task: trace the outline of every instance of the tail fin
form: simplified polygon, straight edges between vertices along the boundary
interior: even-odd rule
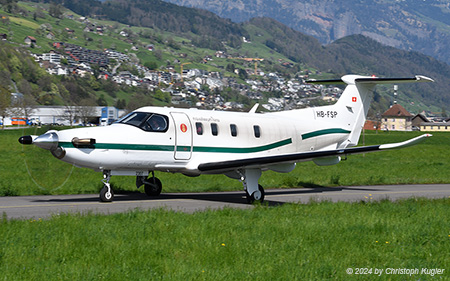
[[[433,80],[427,77],[418,75],[411,78],[384,78],[353,75],[346,75],[338,80],[309,80],[308,83],[321,84],[347,84],[346,88],[336,104],[329,106],[329,110],[339,113],[334,122],[338,122],[340,126],[351,132],[346,142],[345,142],[338,148],[343,148],[357,145],[362,129],[363,128],[373,95],[373,90],[377,84],[392,84],[418,82],[433,82]]]

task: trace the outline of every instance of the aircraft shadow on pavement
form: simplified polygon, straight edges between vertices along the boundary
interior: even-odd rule
[[[141,202],[143,201],[154,202],[170,200],[181,200],[185,199],[189,200],[206,201],[248,205],[244,191],[217,192],[187,193],[163,193],[159,196],[155,197],[148,197],[146,194],[138,192],[115,193],[114,202],[137,201]],[[282,199],[277,201],[271,200],[267,197],[276,196],[290,198],[289,195],[295,196],[327,192],[337,192],[345,190],[354,190],[371,192],[376,190],[366,187],[368,188],[354,187],[321,187],[288,189],[269,189],[265,191],[265,199],[264,204],[270,206],[277,206],[296,201]],[[77,196],[68,199],[66,194],[63,198],[54,198],[46,200],[42,199],[38,200],[33,200],[35,202],[71,203],[100,202],[98,195],[93,194],[84,196],[81,198]],[[105,205],[109,203],[101,203]]]

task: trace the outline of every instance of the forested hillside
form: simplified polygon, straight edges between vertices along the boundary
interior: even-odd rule
[[[10,92],[18,92],[24,95],[24,99],[21,103],[16,105],[20,107],[31,107],[38,104],[45,105],[107,105],[105,95],[115,96],[122,91],[127,91],[129,95],[134,96],[142,102],[152,104],[152,96],[144,94],[147,92],[139,89],[134,89],[119,87],[116,83],[109,80],[95,79],[91,74],[84,77],[70,76],[69,77],[63,76],[50,75],[34,61],[29,52],[19,47],[15,47],[7,43],[0,41],[0,103],[10,102]],[[125,105],[123,100],[117,99],[116,103],[111,105],[117,105],[117,102],[122,109]],[[2,103],[0,108],[4,108]]]
[[[223,42],[232,47],[239,47],[242,42],[241,37],[247,35],[241,24],[234,23],[229,20],[220,17],[211,12],[204,10],[182,7],[159,0],[117,0],[104,2],[87,0],[74,0],[70,1],[56,0],[47,0],[43,2],[57,3],[77,13],[82,15],[115,21],[135,26],[142,26],[149,27],[184,35],[193,40],[193,43],[199,47],[218,49],[223,48]]]
[[[165,104],[170,103],[170,95],[157,90],[153,92],[137,87],[120,86],[110,80],[99,79],[100,69],[104,73],[115,71],[128,71],[140,76],[138,69],[144,65],[153,70],[168,72],[170,66],[173,71],[180,72],[182,65],[213,72],[221,72],[220,76],[236,79],[246,87],[245,81],[254,70],[256,63],[242,61],[242,57],[265,59],[257,65],[262,72],[276,72],[287,78],[299,77],[305,73],[316,73],[318,78],[323,74],[336,78],[349,73],[384,76],[409,76],[417,74],[426,75],[435,79],[436,83],[412,86],[402,85],[400,100],[407,104],[415,104],[414,110],[418,112],[431,106],[438,110],[450,107],[450,93],[447,88],[450,83],[450,67],[446,64],[419,53],[403,51],[383,45],[361,35],[346,37],[324,46],[314,37],[306,35],[270,18],[255,18],[246,23],[236,24],[201,10],[184,8],[156,0],[115,0],[106,2],[79,0],[48,4],[32,4],[25,2],[6,1],[1,0],[0,4],[5,13],[0,30],[8,35],[8,40],[15,40],[16,48],[5,43],[0,47],[5,55],[1,66],[3,85],[16,85],[19,91],[33,97],[36,102],[41,104],[86,103],[97,104],[122,105],[126,102],[131,107],[136,100],[144,100],[147,105],[158,99]],[[31,52],[43,53],[53,49],[53,41],[64,41],[100,51],[111,49],[127,53],[131,59],[129,63],[115,63],[104,69],[97,65],[93,65],[94,72],[83,77],[75,76],[52,76],[43,71],[30,59],[25,58],[27,53],[18,46],[28,34],[34,34],[40,43],[29,48]],[[74,19],[73,11],[65,10],[61,4],[74,9],[81,15],[93,20],[87,23]],[[222,92],[224,97],[233,92],[234,100],[244,98],[226,87]],[[102,34],[85,30],[93,25],[97,21],[97,27],[101,26]],[[222,58],[213,57],[216,50],[228,54]],[[202,91],[213,95],[219,92],[209,91],[208,87],[203,87]],[[281,92],[268,92],[265,97],[271,95],[282,96]],[[376,100],[385,107],[388,102],[380,98]],[[129,26],[105,20],[117,19]],[[169,88],[182,89],[182,84],[175,84]],[[54,33],[54,40],[47,37],[49,32]],[[388,93],[387,89],[380,88],[380,93]],[[148,51],[146,46],[152,46],[155,51]],[[127,32],[125,37],[118,33]]]

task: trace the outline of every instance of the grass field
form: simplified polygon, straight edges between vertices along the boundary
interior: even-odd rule
[[[148,211],[136,210],[110,216],[91,214],[61,214],[45,220],[9,220],[4,213],[0,223],[0,280],[252,280],[450,280],[450,216],[450,198],[432,200],[412,198],[393,203],[388,201],[348,203],[312,202],[305,204],[286,204],[276,207],[258,206],[250,210],[223,209],[186,214],[161,209]],[[450,134],[436,134],[422,144],[406,149],[352,156],[346,161],[332,167],[319,167],[311,163],[302,163],[290,174],[264,173],[261,182],[266,187],[326,186],[364,184],[427,183],[450,183],[449,168]],[[49,128],[33,129],[0,131],[0,195],[83,193],[99,192],[101,175],[86,169],[74,168],[52,157],[47,151],[31,146],[21,146],[16,139],[23,134],[41,134]],[[241,190],[241,184],[224,176],[203,176],[195,178],[159,173],[165,191]],[[420,133],[391,133],[365,134],[365,145],[402,141],[415,136]],[[113,177],[111,182],[122,190],[134,190],[134,177]],[[395,273],[400,269],[413,275]]]
[[[388,201],[351,203],[312,202],[308,204],[287,204],[277,207],[260,206],[250,210],[227,209],[186,214],[163,210],[135,211],[107,216],[89,214],[85,215],[67,214],[55,216],[48,220],[17,221],[4,218],[0,222],[0,279],[5,280],[349,280],[450,280],[450,233],[449,198],[436,200],[412,199],[392,203]],[[418,269],[419,273],[411,275],[386,273],[390,269]],[[423,273],[423,269],[444,269],[442,273],[433,276]],[[355,275],[359,268],[373,269],[371,274]],[[375,275],[375,269],[383,269],[385,273],[380,276]],[[352,275],[347,274],[348,267],[354,271]]]
[[[379,184],[450,183],[450,160],[450,134],[442,133],[436,133],[433,137],[418,145],[404,149],[366,154],[349,156],[347,161],[343,161],[337,165],[325,167],[320,167],[311,162],[300,163],[293,172],[286,174],[281,174],[273,172],[264,172],[260,182],[265,188],[284,188],[308,186],[375,185]],[[43,134],[48,128],[32,129],[6,130],[0,131],[0,178],[0,196],[46,194],[68,194],[97,193],[102,186],[102,175],[91,170],[73,167],[54,158],[49,152],[34,146],[22,146],[16,141],[20,136],[30,134]],[[221,175],[213,176],[208,175],[195,178],[190,178],[177,174],[157,173],[163,184],[163,192],[190,192],[232,190],[242,190],[242,185],[239,181],[231,179]],[[379,144],[402,141],[421,134],[420,132],[394,132],[365,133],[365,145]],[[117,191],[135,191],[135,178],[114,176],[111,181]]]

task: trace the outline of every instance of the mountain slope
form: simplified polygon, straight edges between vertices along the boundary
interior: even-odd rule
[[[355,34],[362,34],[372,38],[384,44],[407,50],[415,50],[432,56],[450,64],[450,51],[447,47],[450,43],[450,6],[447,0],[412,0],[404,1],[382,0],[376,1],[354,0],[306,0],[302,1],[292,0],[250,0],[246,1],[238,0],[223,1],[215,0],[165,0],[165,1],[185,6],[202,8],[213,12],[225,18],[229,18],[237,23],[249,20],[254,17],[270,17],[294,29],[318,38],[321,42],[326,44],[343,37]]]
[[[306,35],[270,18],[255,18],[243,24],[231,24],[226,33],[217,36],[229,37],[234,35],[231,26],[240,29],[239,34],[244,34],[252,43],[244,43],[239,39],[240,44],[234,48],[227,44],[216,45],[221,49],[198,48],[192,44],[197,38],[213,38],[213,33],[209,36],[200,31],[198,33],[177,31],[177,35],[165,30],[172,27],[162,25],[157,28],[128,27],[112,22],[99,21],[99,25],[106,27],[104,35],[84,32],[84,24],[68,18],[57,19],[49,16],[33,18],[34,4],[28,7],[30,11],[27,16],[16,14],[17,18],[22,17],[27,20],[21,25],[11,21],[9,27],[13,31],[7,40],[15,39],[17,44],[23,42],[24,36],[37,31],[24,23],[32,23],[39,26],[51,24],[55,28],[56,41],[67,40],[71,43],[101,50],[113,47],[119,51],[128,53],[140,60],[141,64],[152,63],[155,67],[164,69],[167,64],[178,60],[175,66],[179,69],[179,64],[189,62],[189,67],[220,72],[223,76],[236,77],[233,64],[245,68],[252,67],[256,64],[230,58],[214,58],[215,50],[225,51],[233,57],[241,56],[265,59],[257,65],[262,71],[283,73],[288,77],[303,74],[297,71],[317,70],[335,78],[349,73],[384,76],[410,76],[416,74],[426,75],[436,79],[436,83],[416,86],[402,85],[399,99],[404,101],[407,108],[416,112],[422,111],[423,107],[412,108],[406,104],[422,101],[427,107],[434,106],[434,110],[444,107],[450,108],[450,97],[447,90],[450,83],[450,66],[424,55],[414,52],[408,52],[385,46],[367,37],[356,35],[346,37],[324,46],[314,37]],[[81,12],[85,9],[89,15],[108,19],[108,5],[119,5],[122,1],[117,2],[113,1],[102,4],[96,1],[77,0],[72,2],[81,3],[85,6],[79,6]],[[122,17],[140,21],[136,22],[141,26],[146,25],[145,17],[138,17],[132,11],[138,8],[138,4],[151,3],[146,0],[129,0],[129,9],[123,9]],[[46,38],[46,32],[37,32],[36,36],[40,46],[32,50],[39,52],[48,52],[52,41]],[[57,30],[67,28],[74,29],[74,33],[71,37]],[[170,9],[179,9],[180,17],[190,12],[183,12],[186,8],[169,5]],[[123,37],[118,33],[124,29],[133,33],[133,37]],[[147,52],[144,47],[153,43],[158,52]],[[282,66],[281,62],[286,62],[287,58],[297,63],[289,67]],[[91,82],[79,80],[87,93],[95,92],[84,86]],[[212,57],[214,62],[203,64],[205,55]],[[162,15],[168,14],[161,5],[161,10],[152,12],[157,16],[159,11]],[[182,27],[192,31],[191,22]],[[101,93],[106,95],[110,93],[102,88]],[[0,26],[0,31],[5,32],[8,30]],[[130,50],[134,46],[138,46],[139,50]],[[55,85],[64,84],[54,80]],[[52,5],[42,5],[43,9]],[[89,2],[93,5],[90,9]]]
[[[409,105],[412,101],[419,101],[430,102],[439,108],[444,107],[450,107],[450,93],[447,88],[450,83],[450,66],[431,57],[415,52],[409,52],[386,46],[362,35],[347,36],[328,45],[323,46],[315,39],[285,26],[271,18],[254,18],[247,23],[258,28],[260,33],[266,32],[271,35],[270,39],[258,39],[263,37],[253,33],[251,37],[252,40],[266,40],[266,45],[271,46],[296,62],[303,63],[323,71],[335,73],[337,77],[350,73],[382,76],[401,77],[419,74],[429,76],[437,81],[433,83],[406,85],[402,85],[402,96],[399,98]],[[419,108],[407,105],[406,108],[413,109],[417,112]],[[267,41],[273,42],[268,45]]]
[[[241,44],[241,37],[246,35],[245,31],[240,24],[234,23],[227,19],[222,18],[209,11],[182,7],[158,0],[117,0],[104,2],[87,0],[76,0],[70,1],[56,0],[47,2],[58,2],[68,9],[85,16],[93,17],[115,21],[125,24],[136,26],[142,26],[155,28],[180,34],[193,34],[208,37],[208,40],[217,40],[216,45],[223,41],[234,48]]]

